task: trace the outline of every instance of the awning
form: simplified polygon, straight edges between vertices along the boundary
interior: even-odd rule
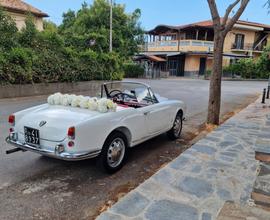
[[[165,60],[164,58],[153,55],[147,55],[143,54],[145,55],[140,55],[135,58],[135,60],[139,60],[146,59],[150,60],[154,62],[166,62],[166,58]]]

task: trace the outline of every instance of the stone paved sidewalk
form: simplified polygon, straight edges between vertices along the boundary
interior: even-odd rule
[[[155,220],[215,220],[226,201],[231,201],[237,204],[245,206],[250,203],[250,197],[259,169],[259,162],[255,160],[255,144],[258,143],[258,138],[263,135],[269,135],[264,131],[270,131],[270,108],[261,104],[258,100],[236,115],[194,145],[134,190],[129,193],[107,211],[101,214],[97,219],[100,220],[114,220],[129,219],[138,220],[142,219]],[[270,214],[264,218],[270,220]]]

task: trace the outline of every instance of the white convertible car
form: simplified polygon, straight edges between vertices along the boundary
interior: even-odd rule
[[[16,148],[7,151],[7,154],[19,151],[30,151],[50,157],[71,161],[83,160],[89,158],[98,157],[98,164],[107,172],[112,173],[118,170],[122,167],[127,155],[128,148],[133,147],[145,141],[161,134],[167,132],[169,138],[174,140],[180,136],[182,129],[182,123],[186,109],[185,105],[182,101],[170,100],[161,97],[153,92],[149,86],[141,83],[131,82],[114,82],[103,84],[101,88],[101,99],[71,95],[62,95],[59,99],[59,94],[49,98],[47,103],[18,112],[9,116],[10,133],[6,140],[9,144],[13,144]],[[100,109],[98,104],[104,101],[109,104],[104,106]]]

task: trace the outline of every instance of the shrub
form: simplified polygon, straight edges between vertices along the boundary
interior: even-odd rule
[[[76,16],[72,13],[66,14],[63,25],[59,28],[51,22],[44,22],[44,32],[37,31],[30,14],[26,21],[26,26],[19,33],[13,20],[5,14],[5,13],[0,7],[0,84],[13,84],[63,82],[88,81],[91,80],[121,80],[124,75],[123,66],[122,64],[124,59],[128,58],[127,54],[130,50],[135,41],[128,36],[116,35],[120,40],[122,47],[120,52],[116,45],[113,53],[106,52],[109,46],[108,37],[108,28],[98,25],[94,28],[90,30],[88,26],[84,26],[88,19],[84,20],[84,16],[81,17],[74,26],[72,25]],[[125,30],[120,31],[115,28],[115,31],[122,32],[129,35],[140,28],[137,24],[137,18],[128,17],[130,18],[116,18],[125,21],[134,22],[136,23],[119,23],[118,28],[122,27],[129,28],[130,34]],[[139,74],[141,70],[139,67],[131,65],[130,69]],[[99,0],[98,2],[108,5],[105,0]],[[87,16],[83,11],[79,11],[80,14]],[[100,15],[95,15],[96,19],[99,19]],[[137,37],[138,33],[131,37]],[[121,5],[118,7],[124,10]],[[118,42],[115,38],[113,42]],[[87,9],[84,6],[83,10]]]
[[[26,48],[14,48],[8,53],[6,53],[6,61],[3,67],[4,67],[4,71],[7,76],[8,76],[10,84],[11,83],[19,84],[22,83],[31,83],[32,81],[32,70],[31,72],[32,66],[32,51]]]
[[[141,66],[137,64],[133,63],[125,63],[123,67],[125,76],[127,78],[138,78],[143,76],[144,74],[144,68]]]

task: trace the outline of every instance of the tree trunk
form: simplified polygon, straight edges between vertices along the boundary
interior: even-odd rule
[[[215,33],[214,42],[214,58],[213,62],[212,75],[210,81],[210,86],[209,93],[210,91],[209,97],[208,112],[207,123],[212,124],[218,125],[219,123],[220,108],[221,102],[221,87],[222,71],[223,53],[223,49],[224,41],[225,37],[219,33],[217,32]]]

